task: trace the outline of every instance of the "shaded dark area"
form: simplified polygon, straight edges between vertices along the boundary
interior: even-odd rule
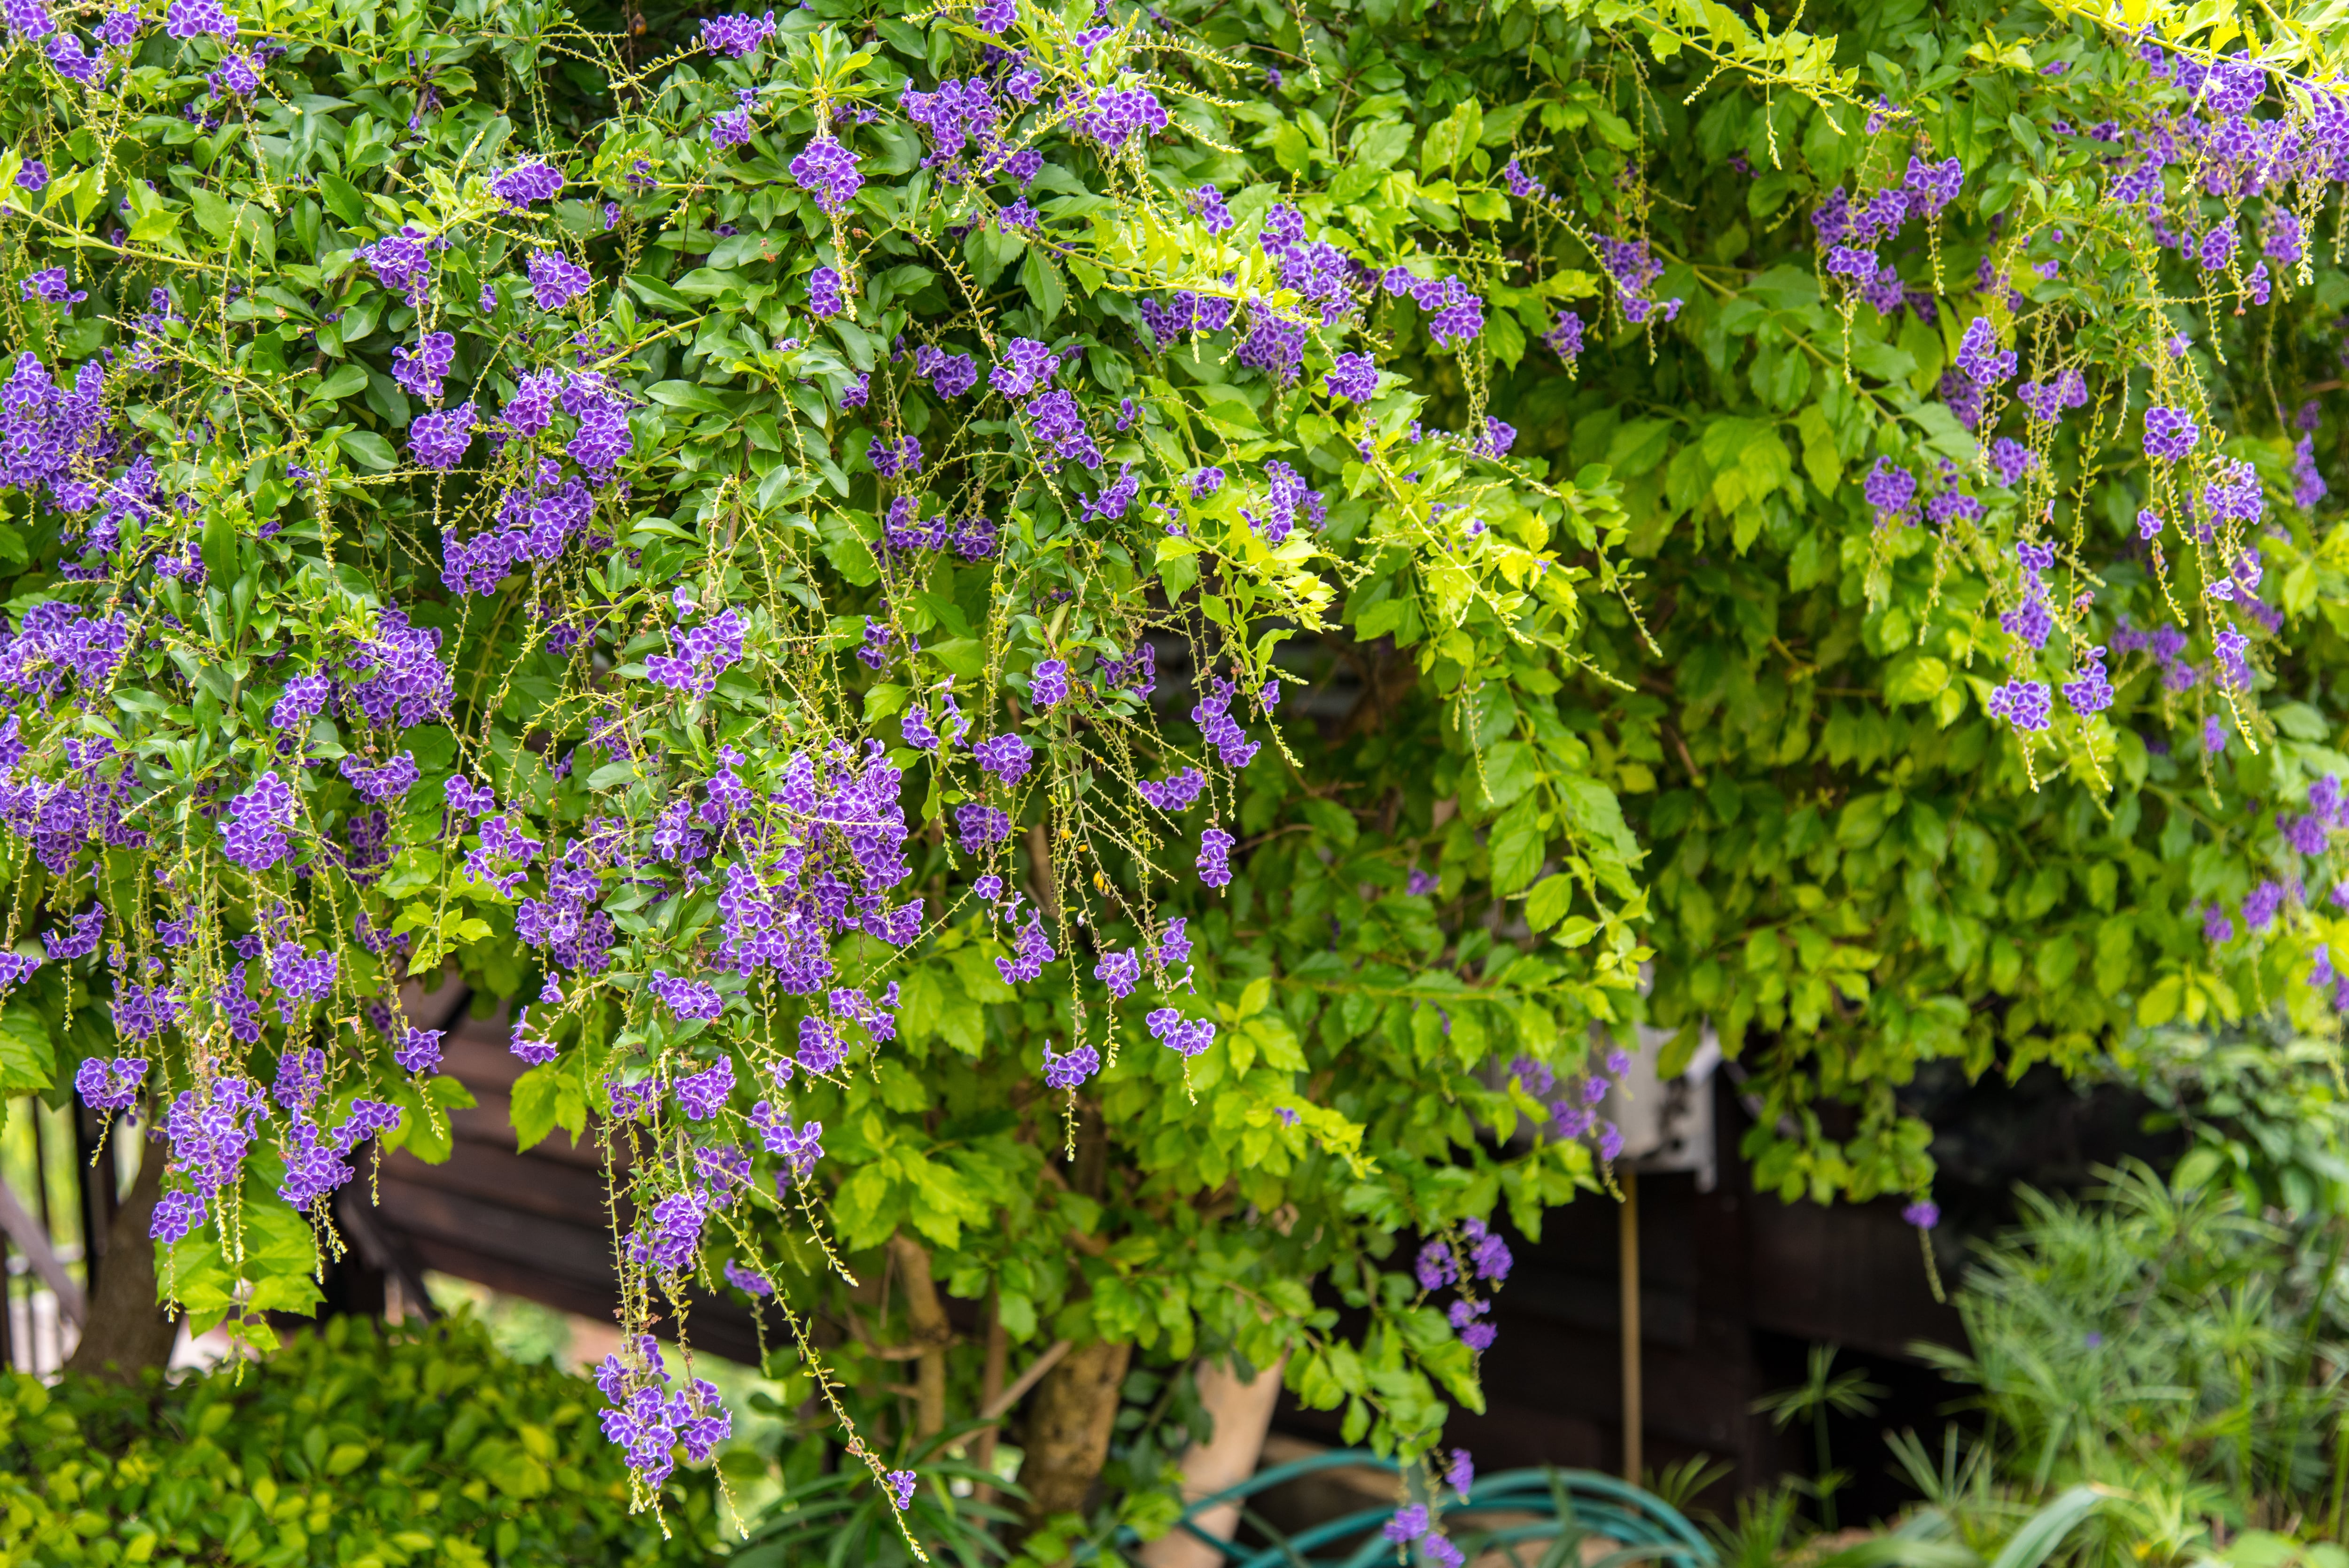
[[[1754,1402],[1804,1382],[1813,1345],[1839,1346],[1836,1368],[1860,1370],[1883,1389],[1873,1416],[1831,1416],[1827,1430],[1834,1464],[1850,1475],[1838,1504],[1845,1523],[1885,1517],[1914,1497],[1884,1448],[1888,1430],[1938,1434],[1965,1396],[1911,1353],[1919,1340],[1961,1346],[1963,1334],[1955,1308],[1935,1300],[1917,1232],[1901,1220],[1902,1199],[1826,1207],[1756,1193],[1737,1146],[1752,1118],[1726,1074],[1713,1079],[1720,1182],[1708,1193],[1687,1173],[1650,1174],[1640,1181],[1644,1464],[1651,1472],[1703,1455],[1731,1467],[1701,1501],[1724,1512],[1739,1494],[1816,1470],[1810,1429],[1800,1421],[1781,1430]],[[1482,1470],[1548,1463],[1619,1473],[1623,1461],[1618,1204],[1605,1197],[1588,1197],[1547,1215],[1538,1243],[1507,1232],[1517,1264],[1494,1305],[1499,1338],[1484,1360],[1485,1413],[1454,1412],[1446,1437],[1472,1449]],[[2075,1085],[2050,1068],[1970,1084],[1953,1065],[1937,1064],[1903,1095],[1904,1104],[1933,1123],[1943,1223],[1931,1238],[1945,1288],[1961,1279],[1971,1238],[1991,1235],[2013,1220],[2016,1184],[2074,1191],[2095,1185],[2094,1169],[2134,1153],[2162,1166],[2178,1152],[2174,1136],[2144,1131],[2147,1103],[2124,1088]],[[1306,1411],[1284,1395],[1275,1433],[1327,1446],[1339,1443],[1339,1412]],[[1340,1499],[1270,1494],[1262,1501],[1267,1519],[1325,1517]]]

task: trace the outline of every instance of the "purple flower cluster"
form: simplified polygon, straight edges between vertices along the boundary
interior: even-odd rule
[[[699,1073],[678,1079],[674,1086],[678,1100],[686,1116],[692,1120],[707,1120],[723,1109],[735,1083],[731,1058],[720,1057],[714,1065]],[[665,998],[681,1018],[688,1016],[671,1000]]]
[[[86,1105],[98,1111],[118,1111],[131,1109],[137,1103],[149,1063],[145,1058],[113,1057],[111,1061],[95,1057],[83,1059],[76,1077],[76,1089]]]
[[[1043,965],[1053,961],[1058,956],[1043,926],[1040,913],[1031,908],[1027,924],[1017,929],[1014,940],[1014,955],[1011,959],[997,958],[994,963],[1006,985],[1017,985],[1034,981],[1040,976]]]
[[[2050,691],[2045,683],[2016,679],[2009,682],[1994,690],[1987,708],[1992,717],[2004,719],[2021,732],[2042,732],[2050,727],[2051,713]]]
[[[836,214],[850,207],[864,181],[855,155],[828,135],[819,135],[791,160],[788,170],[801,188],[811,192],[819,209],[828,214]]]
[[[2064,684],[2062,690],[2067,703],[2076,714],[2085,717],[2109,709],[2114,700],[2114,689],[2106,676],[2103,664],[2106,649],[2102,646],[2093,646],[2081,653],[2075,679]]]
[[[2155,406],[2147,408],[2144,421],[2144,451],[2149,459],[2165,461],[2183,460],[2199,440],[2199,430],[2185,409]]]
[[[1079,1087],[1099,1071],[1100,1062],[1097,1051],[1090,1045],[1080,1045],[1066,1054],[1055,1056],[1048,1042],[1043,1048],[1043,1077],[1048,1088],[1071,1090]]]
[[[590,289],[593,280],[585,269],[554,249],[533,250],[527,263],[527,274],[536,305],[543,310],[557,310]]]
[[[230,860],[252,871],[267,871],[291,851],[285,830],[294,821],[295,803],[293,792],[274,769],[260,775],[247,791],[232,799],[222,833],[224,852]]]
[[[955,808],[959,845],[965,853],[975,855],[1009,838],[1011,829],[1010,818],[998,809],[981,803],[965,803]]]
[[[1154,94],[1140,87],[1101,93],[1092,98],[1091,107],[1077,122],[1080,133],[1097,142],[1105,155],[1116,155],[1135,135],[1149,136],[1164,130],[1170,123],[1168,114]]]
[[[561,173],[544,161],[533,160],[523,163],[494,178],[491,187],[492,193],[516,211],[522,211],[537,201],[552,200],[564,188],[564,181]]]
[[[1333,368],[1325,376],[1325,386],[1330,396],[1351,402],[1367,402],[1376,392],[1378,382],[1378,369],[1375,362],[1368,354],[1342,353],[1336,356]]]
[[[632,1369],[616,1355],[607,1357],[595,1374],[596,1384],[612,1408],[601,1412],[600,1422],[606,1439],[625,1449],[627,1463],[647,1487],[657,1491],[674,1470],[675,1450],[681,1444],[692,1463],[708,1462],[718,1443],[730,1435],[733,1424],[714,1384],[694,1378],[683,1391],[668,1392],[667,1375],[656,1340],[647,1335],[638,1336],[630,1359],[640,1370]]]
[[[716,1019],[723,1010],[723,998],[713,985],[684,977],[672,977],[665,970],[654,969],[647,983],[647,988],[680,1020]]]
[[[1216,748],[1224,765],[1236,771],[1246,768],[1261,748],[1261,743],[1249,741],[1237,721],[1231,718],[1227,710],[1237,693],[1232,682],[1215,676],[1191,712],[1192,720],[1199,726],[1203,740]]]
[[[822,1123],[811,1120],[795,1130],[788,1115],[776,1112],[767,1100],[761,1100],[754,1108],[750,1119],[761,1134],[764,1149],[781,1157],[794,1181],[806,1180],[824,1155],[821,1143]]]
[[[1015,786],[1032,766],[1032,748],[1025,738],[1018,735],[1007,733],[980,742],[973,748],[973,758],[981,769],[994,776],[1006,786]]]
[[[843,279],[840,273],[829,266],[817,266],[810,275],[808,288],[809,307],[812,315],[821,319],[828,319],[843,313],[844,303],[842,289]]]
[[[924,346],[916,351],[916,374],[929,380],[934,391],[941,397],[949,399],[961,397],[972,389],[978,378],[976,363],[970,356],[952,353]]]
[[[1202,884],[1213,888],[1219,888],[1228,884],[1232,877],[1226,856],[1237,840],[1228,832],[1212,826],[1203,830],[1196,866]]]
[[[1160,782],[1145,779],[1137,780],[1136,789],[1144,801],[1161,810],[1172,813],[1186,810],[1206,788],[1206,778],[1196,767],[1185,767]]]
[[[2037,420],[2052,423],[2059,419],[2064,410],[2084,407],[2087,399],[2087,390],[2084,376],[2076,368],[2067,368],[2046,382],[2026,381],[2017,390],[2018,398]]]
[[[1996,332],[1988,316],[1977,316],[1969,323],[1954,361],[1957,368],[1970,377],[1976,386],[1986,388],[2002,384],[2015,373],[2019,358],[2014,349],[2000,350]]]
[[[1903,519],[1913,521],[1918,483],[1914,472],[1894,464],[1889,457],[1879,457],[1862,485],[1864,500],[1876,511],[1876,525],[1880,528]]]
[[[700,40],[703,47],[714,54],[723,54],[739,60],[754,52],[775,34],[774,14],[770,10],[761,18],[740,14],[706,19],[702,24]]]
[[[420,304],[423,286],[431,271],[430,235],[410,223],[396,232],[359,249],[358,253],[386,287],[400,291],[410,305]]]
[[[1217,1031],[1215,1022],[1205,1019],[1187,1019],[1175,1008],[1168,1006],[1153,1010],[1145,1016],[1145,1025],[1153,1037],[1164,1046],[1188,1058],[1200,1055],[1212,1044]]]
[[[708,696],[715,690],[718,677],[744,657],[743,625],[738,612],[730,607],[719,615],[688,631],[680,622],[669,634],[674,655],[649,655],[645,661],[646,677],[656,684],[690,696]]]

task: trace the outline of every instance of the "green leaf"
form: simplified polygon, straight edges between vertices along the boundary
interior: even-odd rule
[[[398,465],[398,456],[391,445],[384,437],[372,431],[353,430],[344,432],[339,438],[342,449],[357,465],[374,472],[388,472]]]
[[[1040,250],[1030,247],[1020,269],[1020,283],[1037,310],[1040,322],[1048,327],[1058,315],[1065,304],[1066,289],[1058,270]]]
[[[524,1152],[544,1140],[554,1128],[560,1088],[560,1061],[533,1066],[516,1079],[509,1094],[509,1117],[517,1135],[518,1150]]]
[[[56,1073],[55,1049],[47,1024],[27,1001],[13,998],[0,1013],[0,1094],[16,1094],[47,1090],[52,1087]]]
[[[1576,889],[1571,879],[1562,873],[1554,873],[1535,883],[1526,899],[1526,917],[1531,928],[1537,931],[1544,930],[1562,920],[1570,910]]]
[[[1533,879],[1544,857],[1547,837],[1539,828],[1539,814],[1533,800],[1526,800],[1506,812],[1493,829],[1490,841],[1492,886],[1496,892],[1506,893],[1524,886]]]
[[[357,189],[338,175],[322,169],[316,176],[318,190],[327,208],[346,225],[357,229],[364,223],[367,212],[366,203]]]
[[[201,536],[201,552],[211,581],[229,583],[237,579],[237,536],[234,516],[223,508],[213,511],[205,521]]]
[[[1911,651],[1896,658],[1887,671],[1885,687],[1886,700],[1895,705],[1930,701],[1950,685],[1949,666],[1940,659]]]
[[[326,376],[311,396],[318,401],[334,402],[363,391],[368,383],[368,371],[363,366],[354,363],[336,367]]]

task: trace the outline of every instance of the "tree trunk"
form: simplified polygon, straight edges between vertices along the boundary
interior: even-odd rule
[[[1040,1527],[1051,1515],[1081,1511],[1105,1462],[1132,1349],[1131,1344],[1095,1343],[1073,1347],[1039,1383],[1026,1425],[1025,1452],[1019,1479],[1029,1493],[1027,1514],[1031,1527]]]
[[[1008,1373],[1009,1335],[1000,1318],[999,1294],[991,1290],[986,1306],[987,1329],[982,1365],[979,1408],[982,1412],[991,1411],[1004,1391]],[[974,1464],[992,1476],[999,1424],[989,1424],[979,1432],[974,1441],[972,1454]],[[975,1495],[981,1505],[993,1501],[997,1491],[991,1483],[980,1482]]]
[[[916,1406],[915,1437],[924,1442],[943,1433],[946,1420],[947,1386],[946,1347],[954,1336],[935,1285],[929,1255],[920,1243],[902,1232],[892,1235],[889,1246],[903,1277],[908,1322],[916,1342],[923,1347],[916,1362]]]
[[[139,1171],[129,1192],[114,1213],[81,1338],[66,1369],[74,1374],[107,1376],[134,1383],[145,1369],[165,1367],[176,1342],[178,1326],[159,1304],[153,1243],[147,1235],[160,1191],[165,1156],[161,1147],[143,1148]],[[142,1130],[117,1128],[117,1135],[143,1136]]]

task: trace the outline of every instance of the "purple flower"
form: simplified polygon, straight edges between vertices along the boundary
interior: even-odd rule
[[[1987,316],[1977,316],[1969,324],[1955,360],[1956,366],[1982,387],[1994,387],[2013,377],[2019,359],[2014,350],[2000,351],[1994,328]]]
[[[703,1072],[676,1080],[675,1088],[679,1105],[689,1120],[707,1120],[722,1109],[735,1084],[731,1058],[722,1057]]]
[[[1336,358],[1333,368],[1326,374],[1325,382],[1330,396],[1351,402],[1365,402],[1376,393],[1379,372],[1374,360],[1368,355],[1354,353],[1341,353]]]
[[[212,34],[232,41],[239,32],[238,19],[226,14],[217,0],[173,0],[166,14],[166,34],[174,39],[188,39],[205,34]]]
[[[704,20],[701,29],[701,45],[713,53],[722,53],[735,59],[743,58],[760,47],[775,31],[773,13],[770,10],[762,17],[755,18],[746,15],[730,15]]]
[[[2062,686],[2064,696],[2075,713],[2084,717],[2108,709],[2113,703],[2115,693],[2103,667],[2104,646],[2095,646],[2083,653],[2076,678]]]
[[[1228,211],[1224,198],[1216,185],[1207,184],[1197,187],[1190,197],[1191,209],[1201,217],[1211,234],[1219,235],[1234,227],[1236,222]]]
[[[1471,1265],[1479,1279],[1496,1284],[1506,1280],[1513,1265],[1513,1255],[1504,1241],[1482,1222],[1473,1218],[1464,1222],[1463,1233],[1469,1244]]]
[[[818,266],[809,276],[809,308],[815,316],[827,319],[841,314],[843,308],[841,274],[830,266]]]
[[[682,977],[673,977],[665,970],[654,969],[647,986],[678,1019],[716,1019],[723,1010],[723,998],[712,985]]]
[[[965,803],[956,808],[957,825],[960,847],[967,854],[978,854],[993,844],[1002,841],[1009,836],[1011,826],[1009,817],[999,810],[981,803]]]
[[[1039,707],[1050,707],[1067,699],[1069,694],[1066,663],[1060,660],[1045,660],[1036,665],[1031,675],[1030,696]]]
[[[1129,947],[1123,950],[1105,953],[1097,964],[1094,974],[1118,999],[1123,999],[1132,995],[1141,977],[1141,965],[1136,948]]]
[[[430,1073],[438,1070],[442,1057],[441,1043],[445,1031],[429,1031],[410,1027],[405,1030],[399,1045],[393,1051],[394,1061],[404,1070],[412,1073]]]
[[[2049,727],[2051,711],[2050,690],[2044,682],[2013,680],[1994,691],[1988,707],[1992,717],[2005,719],[2019,731],[2029,733],[2045,730]]]
[[[1100,1066],[1098,1054],[1092,1046],[1080,1046],[1064,1055],[1055,1056],[1048,1043],[1043,1048],[1044,1079],[1050,1088],[1072,1089],[1081,1085],[1098,1071]]]
[[[908,1508],[918,1481],[916,1473],[909,1470],[897,1470],[887,1472],[886,1484],[895,1508],[901,1511]]]
[[[1208,827],[1202,831],[1200,851],[1196,860],[1196,867],[1202,882],[1205,886],[1218,888],[1227,885],[1231,879],[1227,858],[1229,850],[1237,841],[1233,834],[1215,827]]]
[[[1940,1216],[1938,1205],[1929,1200],[1919,1199],[1907,1205],[1902,1212],[1902,1219],[1905,1223],[1920,1230],[1931,1230],[1938,1225]]]
[[[84,1058],[76,1076],[76,1089],[86,1105],[96,1111],[129,1110],[137,1102],[141,1084],[150,1064],[146,1058],[114,1057],[110,1060],[96,1057]]]
[[[1863,499],[1877,511],[1877,522],[1880,526],[1897,518],[1907,515],[1913,508],[1917,489],[1917,479],[1910,470],[1895,465],[1889,457],[1880,457],[1863,482]]]
[[[492,181],[492,192],[519,211],[536,201],[552,200],[563,188],[565,180],[558,171],[543,161],[534,160],[522,164]]]
[[[828,214],[839,213],[854,201],[864,181],[854,155],[828,135],[816,136],[790,163],[789,169],[796,183],[812,193],[819,208]]]
[[[1154,1039],[1187,1058],[1199,1055],[1211,1046],[1217,1031],[1215,1022],[1204,1019],[1185,1019],[1177,1009],[1170,1006],[1153,1010],[1145,1016],[1144,1024]]]
[[[1400,1508],[1382,1527],[1382,1533],[1387,1540],[1400,1544],[1419,1541],[1429,1532],[1429,1512],[1425,1505],[1414,1503]]]
[[[1136,789],[1145,802],[1163,811],[1173,813],[1187,809],[1206,788],[1206,778],[1197,768],[1186,767],[1162,781],[1141,779],[1137,781]]]
[[[1015,786],[1032,766],[1032,748],[1023,737],[1007,733],[980,742],[973,748],[972,757],[982,769],[993,775],[1007,786]]]
[[[47,303],[71,304],[88,298],[87,292],[71,290],[67,269],[59,266],[38,270],[23,279],[20,285],[21,298],[27,300],[39,299]]]
[[[543,310],[557,310],[590,288],[593,282],[587,271],[554,250],[534,250],[528,260],[527,273],[537,306]]]
[[[294,820],[295,801],[292,791],[274,769],[262,773],[247,791],[230,799],[227,820],[222,827],[224,851],[228,858],[251,871],[267,871],[291,851],[285,830]]]
[[[773,1286],[763,1274],[744,1266],[730,1258],[723,1266],[722,1274],[730,1284],[755,1298],[771,1297],[773,1294]]]
[[[2040,463],[2035,453],[2007,438],[2000,437],[1993,442],[1989,459],[2001,485],[2011,488]]]
[[[443,472],[451,469],[464,458],[477,423],[475,406],[469,400],[445,411],[419,415],[410,423],[409,449],[422,466]]]
[[[2185,409],[2157,406],[2148,408],[2145,417],[2144,451],[2148,458],[2167,461],[2179,460],[2188,456],[2199,441],[2200,432]]]

